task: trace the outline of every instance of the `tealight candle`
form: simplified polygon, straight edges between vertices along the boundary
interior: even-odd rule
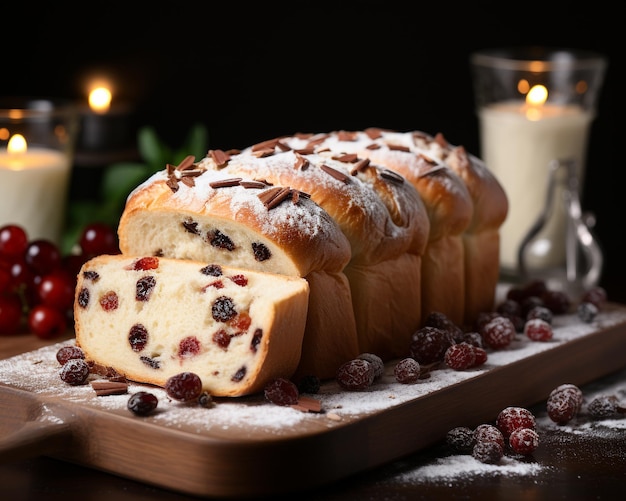
[[[589,133],[595,112],[595,104],[607,62],[599,55],[583,51],[549,50],[538,48],[484,50],[474,53],[471,58],[480,128],[481,157],[503,186],[509,199],[509,210],[507,218],[500,229],[500,266],[506,278],[519,278],[519,254],[522,243],[542,214],[546,205],[551,161],[575,162],[579,187],[583,185]],[[532,266],[547,273],[566,266],[566,234],[567,218],[564,202],[556,205],[556,211],[532,251]]]
[[[0,110],[0,226],[8,224],[16,224],[24,227],[30,239],[47,239],[59,244],[63,227],[72,162],[72,144],[75,126],[72,115],[61,113],[55,108],[46,108],[37,110]]]

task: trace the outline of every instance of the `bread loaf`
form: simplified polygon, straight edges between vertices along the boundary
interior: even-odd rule
[[[308,311],[300,371],[330,378],[339,365],[359,352],[350,287],[344,270],[351,257],[350,245],[335,221],[307,195],[289,187],[273,186],[247,178],[233,178],[229,173],[199,169],[191,161],[176,168],[172,167],[157,173],[139,186],[130,194],[118,227],[121,252],[129,256],[157,256],[230,265],[245,269],[306,278],[309,284],[311,306]]]
[[[465,315],[466,279],[463,235],[468,229],[473,216],[473,206],[470,194],[463,180],[443,161],[442,156],[418,147],[413,133],[386,132],[379,129],[370,129],[366,131],[340,131],[316,134],[303,134],[278,138],[273,141],[275,150],[282,151],[286,149],[314,151],[322,155],[334,156],[351,154],[393,171],[405,177],[417,190],[426,209],[430,224],[430,229],[422,260],[421,286],[422,310],[424,316],[433,311],[442,312],[459,325],[463,323]],[[267,141],[262,144],[251,147],[251,151],[265,151],[271,142]]]
[[[350,284],[360,352],[376,353],[384,360],[405,355],[413,332],[421,325],[422,268],[421,263],[429,233],[430,225],[425,206],[415,188],[400,175],[354,155],[337,155],[317,154],[305,149],[283,151],[274,142],[232,155],[223,164],[210,155],[198,162],[198,167],[218,171],[233,177],[253,177],[273,184],[290,186],[307,193],[336,221],[350,243],[351,259],[344,271]]]
[[[86,359],[106,367],[111,367],[131,380],[163,386],[169,377],[187,371],[196,373],[201,378],[204,390],[215,396],[241,396],[262,390],[267,383],[277,377],[290,377],[299,363],[307,313],[309,287],[306,280],[298,277],[265,273],[188,260],[172,260],[155,257],[103,256],[92,259],[84,264],[78,276],[75,316],[76,343],[84,351]]]

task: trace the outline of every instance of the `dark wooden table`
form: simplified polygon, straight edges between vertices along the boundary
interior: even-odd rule
[[[581,416],[574,422],[562,429],[554,426],[540,426],[541,445],[531,458],[515,460],[517,464],[528,463],[537,467],[537,471],[526,471],[523,466],[513,471],[494,467],[485,472],[470,466],[467,472],[461,467],[445,466],[446,458],[451,454],[444,443],[439,444],[382,467],[318,489],[271,499],[329,500],[382,500],[395,501],[421,499],[568,499],[623,499],[626,492],[626,417],[608,422],[606,427],[590,429],[588,418]],[[181,500],[195,498],[91,469],[45,457],[39,457],[0,464],[0,491],[3,499],[14,501],[27,500],[154,500]],[[581,387],[585,396],[620,389],[620,396],[626,399],[626,346],[625,353],[625,368]],[[31,351],[47,344],[31,335],[0,337],[0,359],[23,352]],[[548,422],[544,403],[530,408],[537,417],[539,424]],[[420,475],[420,468],[430,466],[446,476]],[[437,461],[443,461],[444,465],[435,466]],[[523,384],[522,380],[511,383]]]

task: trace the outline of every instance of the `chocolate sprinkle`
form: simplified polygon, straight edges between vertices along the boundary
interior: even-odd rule
[[[330,175],[334,178],[345,183],[349,182],[349,177],[343,173],[323,163],[320,167],[322,170]]]

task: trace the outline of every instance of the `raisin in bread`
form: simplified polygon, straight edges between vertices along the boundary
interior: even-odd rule
[[[192,261],[172,260],[154,257],[139,258],[117,255],[96,257],[84,264],[78,277],[75,307],[76,344],[83,350],[88,360],[114,369],[131,380],[163,386],[169,377],[184,371],[193,372],[200,376],[204,389],[214,396],[239,396],[261,391],[268,382],[277,377],[290,377],[299,363],[307,313],[309,288],[306,280],[298,277],[266,273]]]
[[[336,221],[350,243],[351,259],[344,271],[350,284],[360,352],[374,352],[384,360],[406,355],[412,334],[421,324],[421,263],[429,232],[430,225],[426,209],[417,190],[401,176],[366,159],[361,161],[354,155],[329,155],[313,153],[304,149],[285,151],[273,147],[232,154],[225,158],[211,154],[197,163],[199,167],[236,177],[253,177],[277,185],[286,185],[307,193]],[[202,175],[195,182],[202,182]]]
[[[315,374],[321,377],[333,377],[337,367],[345,361],[358,355],[359,351],[350,287],[344,270],[351,257],[350,244],[333,218],[305,194],[287,186],[269,185],[251,178],[233,177],[230,173],[200,169],[191,162],[185,161],[176,168],[172,167],[153,175],[130,194],[118,226],[120,249],[125,256],[158,256],[215,263],[275,274],[281,274],[306,278],[310,288],[308,313],[299,372]]]

